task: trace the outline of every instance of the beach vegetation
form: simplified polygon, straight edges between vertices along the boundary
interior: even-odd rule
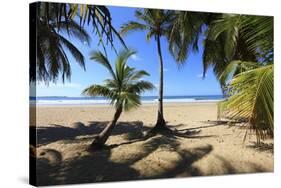
[[[122,112],[125,111],[125,112],[138,107],[141,105],[141,98],[140,94],[147,90],[151,90],[155,87],[153,84],[147,81],[141,80],[145,76],[149,76],[148,72],[141,70],[136,70],[128,65],[127,62],[130,57],[136,53],[135,51],[131,50],[122,50],[118,55],[115,62],[115,68],[112,66],[107,58],[102,52],[98,51],[92,52],[90,58],[95,62],[100,64],[106,68],[110,74],[111,78],[104,80],[104,84],[101,85],[97,84],[92,85],[83,90],[83,94],[89,96],[101,96],[106,98],[111,102],[109,103],[115,107],[115,113],[113,118],[99,135],[97,135],[91,145],[91,148],[99,148],[103,147],[109,137],[117,122]]]
[[[220,112],[219,116],[225,115],[229,118],[234,119],[243,120],[249,129],[254,131],[258,142],[268,136],[273,136],[273,103],[274,99],[273,90],[273,72],[274,68],[273,61],[273,17],[226,14],[224,14],[212,21],[206,33],[205,45],[203,54],[204,74],[209,66],[212,66],[215,73],[222,86],[223,92],[229,97],[224,101],[219,104]],[[248,132],[247,130],[245,138]]]
[[[115,49],[113,39],[115,35],[125,48],[126,47],[120,35],[111,24],[111,15],[107,7],[96,5],[82,5],[66,3],[58,3],[38,2],[36,5],[36,14],[35,21],[37,30],[36,31],[36,61],[31,61],[30,66],[30,81],[43,81],[47,83],[50,81],[55,82],[61,74],[62,81],[71,78],[71,65],[69,61],[68,51],[72,57],[73,56],[76,62],[85,70],[85,61],[84,56],[80,50],[68,39],[73,38],[78,39],[83,44],[89,45],[91,38],[88,33],[84,28],[85,23],[93,28],[93,32],[98,38],[97,44],[102,45],[105,52],[105,45],[110,44],[113,49]]]

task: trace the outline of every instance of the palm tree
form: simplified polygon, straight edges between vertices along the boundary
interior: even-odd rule
[[[153,89],[155,87],[150,82],[141,80],[142,76],[150,76],[147,72],[142,70],[137,72],[134,68],[129,67],[126,63],[128,59],[136,52],[128,49],[120,52],[115,62],[115,71],[109,61],[102,52],[93,52],[91,55],[91,59],[98,63],[102,65],[110,72],[111,78],[105,80],[103,85],[93,85],[83,90],[83,94],[89,96],[101,96],[105,97],[110,100],[110,104],[114,106],[116,111],[112,120],[101,133],[97,136],[95,138],[91,145],[91,148],[101,148],[105,144],[117,122],[120,116],[123,111],[128,111],[139,106],[141,104],[140,95],[144,91]]]
[[[105,44],[103,40],[105,38],[107,43],[109,43],[114,49],[113,36],[116,36],[125,48],[126,46],[119,34],[111,24],[111,16],[109,11],[105,6],[91,5],[83,5],[64,3],[57,3],[39,2],[30,5],[33,12],[35,12],[35,19],[31,20],[37,27],[31,27],[31,31],[37,28],[36,37],[36,59],[31,59],[30,66],[30,82],[36,81],[44,81],[48,83],[50,81],[56,81],[60,73],[62,74],[62,80],[70,79],[71,73],[71,68],[69,62],[69,58],[66,51],[69,51],[81,67],[85,69],[84,57],[80,50],[73,45],[70,40],[64,37],[63,33],[68,34],[68,38],[73,37],[78,39],[83,43],[89,43],[90,38],[87,33],[83,28],[86,23],[92,26],[99,39],[97,43],[102,45],[105,51]]]
[[[183,62],[187,58],[190,45],[193,45],[193,49],[196,50],[197,48],[197,43],[200,31],[201,31],[202,23],[198,16],[193,16],[187,12],[179,11],[148,9],[139,9],[135,11],[135,16],[140,22],[132,21],[128,22],[122,26],[120,31],[121,35],[127,34],[130,31],[136,31],[138,30],[147,32],[145,39],[149,41],[153,36],[155,40],[157,45],[157,51],[159,59],[160,74],[159,83],[159,95],[158,104],[157,121],[154,130],[167,130],[166,123],[164,118],[163,109],[163,90],[164,64],[162,56],[161,45],[161,39],[162,37],[166,38],[169,43],[169,49],[171,53],[177,62]],[[192,21],[195,21],[195,17],[197,18],[197,22],[192,23]]]
[[[210,64],[214,67],[214,71],[220,81],[225,93],[230,96],[227,100],[221,103],[219,108],[229,117],[235,119],[245,119],[250,129],[255,131],[258,143],[267,135],[273,136],[273,21],[272,17],[260,16],[252,16],[227,14],[220,17],[212,22],[207,31],[207,35],[205,41],[205,47],[203,57],[204,73]]]
[[[160,72],[159,85],[159,93],[158,106],[157,121],[155,127],[160,128],[164,128],[166,124],[163,113],[163,71],[164,67],[161,48],[161,37],[164,36],[168,36],[171,26],[171,22],[173,19],[173,12],[171,11],[148,9],[146,9],[142,10],[136,10],[135,12],[135,16],[142,22],[136,22],[132,21],[123,25],[121,28],[121,35],[123,35],[129,32],[130,31],[143,30],[147,31],[146,40],[148,40],[149,41],[153,36],[157,44],[158,55],[159,59]]]

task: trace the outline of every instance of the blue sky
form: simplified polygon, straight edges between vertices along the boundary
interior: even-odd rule
[[[202,65],[202,41],[200,41],[199,48],[199,52],[190,54],[184,65],[179,68],[169,53],[167,41],[163,38],[161,39],[164,64],[164,96],[179,95],[221,95],[221,90],[219,84],[214,75],[212,69],[208,69],[206,78],[202,79],[203,66]],[[89,33],[92,39],[90,45],[88,45],[73,38],[69,38],[84,55],[86,62],[86,72],[76,63],[74,58],[67,52],[71,65],[72,72],[71,81],[67,81],[63,84],[60,79],[55,83],[50,83],[48,86],[43,83],[37,83],[37,96],[80,96],[82,90],[92,84],[101,84],[104,79],[108,78],[109,74],[105,68],[89,59],[90,52],[94,50],[102,50],[102,48],[97,46],[97,36],[92,31],[92,27],[85,26],[85,28]],[[124,37],[127,46],[137,51],[137,54],[133,57],[129,59],[128,64],[138,69],[146,70],[151,75],[143,79],[151,81],[156,87],[159,83],[159,68],[156,42],[153,39],[148,43],[145,38],[146,32],[131,32]],[[113,19],[112,22],[115,28],[119,29],[122,24],[135,19],[134,16],[134,8],[109,7]],[[107,51],[109,60],[113,63],[116,56],[115,52],[108,47]],[[145,93],[142,95],[157,95],[158,93],[157,89]],[[122,49],[122,46],[116,37],[115,40],[116,49]]]

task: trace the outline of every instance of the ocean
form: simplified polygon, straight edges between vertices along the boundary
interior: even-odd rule
[[[109,104],[109,102],[106,98],[102,97],[77,97],[55,96],[41,97],[40,96],[36,97],[30,97],[30,104],[33,105],[45,106],[62,105],[83,105],[106,104],[104,105]],[[225,98],[221,95],[196,95],[192,96],[164,96],[163,101],[165,103],[190,103],[209,102],[215,102],[223,100]],[[141,99],[142,103],[157,103],[158,99],[158,96],[142,96]]]

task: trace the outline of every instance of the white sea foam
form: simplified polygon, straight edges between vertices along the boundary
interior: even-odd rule
[[[110,103],[109,100],[100,99],[84,100],[71,100],[67,99],[67,100],[62,99],[54,100],[46,100],[38,99],[36,100],[30,100],[30,104],[32,105],[45,106],[55,106],[74,105],[93,105],[97,104],[102,105],[107,105]],[[163,102],[166,103],[199,103],[214,102],[218,102],[222,100],[223,99],[211,99],[201,100],[197,100],[194,98],[182,98],[180,99],[163,99]],[[142,100],[142,103],[146,104],[153,103],[157,103],[158,101],[158,99],[153,99],[149,100],[145,99],[147,100]]]

